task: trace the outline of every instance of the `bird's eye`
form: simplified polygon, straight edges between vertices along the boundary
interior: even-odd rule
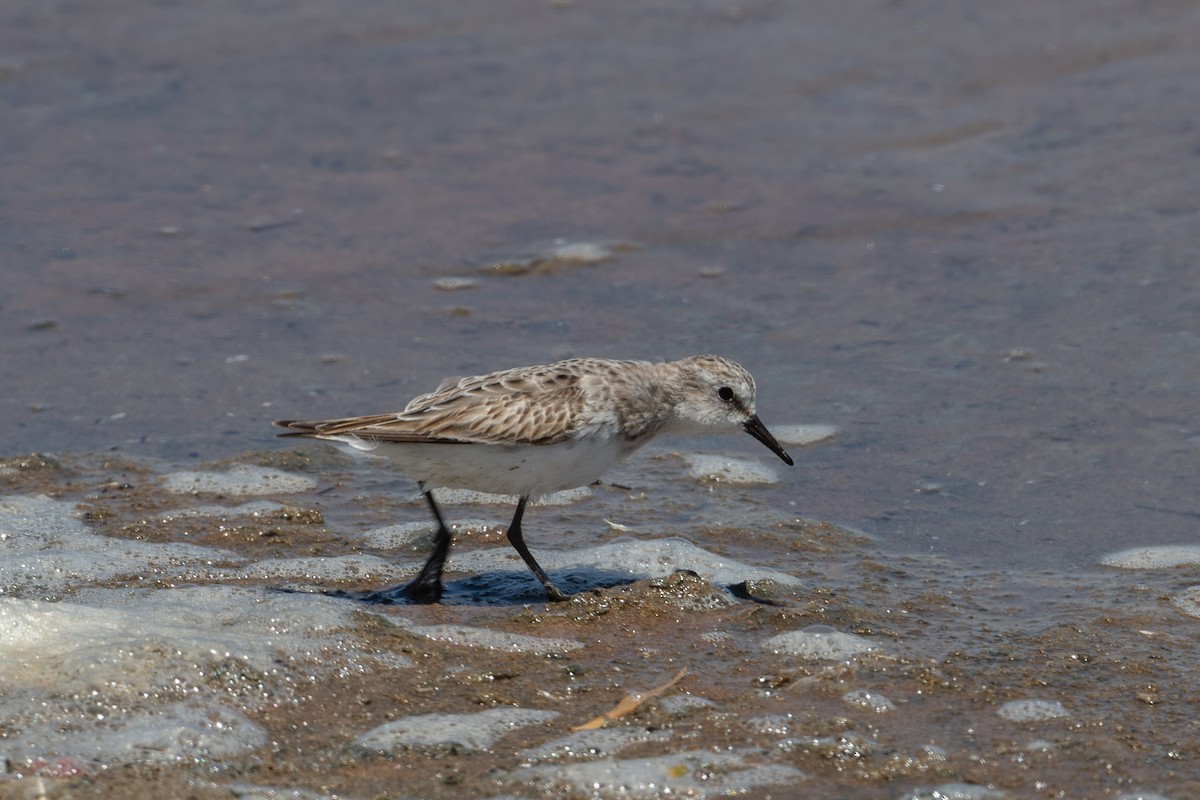
[[[729,386],[724,386],[719,388],[717,393],[719,398],[723,401],[728,402],[733,400],[734,396],[733,390]]]

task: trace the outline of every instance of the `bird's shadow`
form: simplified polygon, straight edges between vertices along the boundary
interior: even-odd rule
[[[522,571],[493,571],[479,573],[457,580],[445,581],[439,603],[448,605],[496,606],[525,605],[548,601],[544,587],[531,575]],[[385,605],[418,606],[428,602],[413,599],[405,591],[409,584],[405,583],[379,590],[347,590],[312,587],[269,587],[271,591],[293,594],[314,594],[353,601],[367,605]],[[627,573],[588,567],[579,567],[555,572],[553,577],[556,585],[565,593],[571,596],[593,590],[602,590],[633,583],[646,576],[632,576]]]

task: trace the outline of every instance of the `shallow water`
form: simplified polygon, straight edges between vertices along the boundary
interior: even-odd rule
[[[338,658],[310,632],[278,644],[288,666],[273,677],[251,654],[207,661],[186,648],[161,663],[164,676],[194,662],[190,695],[148,677],[150,698],[109,687],[99,703],[129,714],[124,742],[93,758],[76,747],[96,721],[75,684],[20,689],[62,696],[39,724],[5,723],[0,739],[16,787],[33,771],[61,793],[82,784],[109,794],[246,793],[249,783],[363,797],[382,792],[474,797],[600,779],[571,760],[524,757],[620,699],[692,667],[674,696],[705,698],[716,707],[644,708],[611,751],[648,776],[742,775],[760,793],[897,797],[965,783],[1015,795],[1195,795],[1196,735],[1190,720],[1196,568],[1189,563],[1122,571],[1101,561],[1129,547],[1197,545],[1197,376],[1195,52],[1200,15],[1194,3],[917,3],[807,7],[762,2],[593,6],[576,3],[405,5],[366,3],[57,4],[13,0],[0,9],[0,220],[5,492],[27,518],[58,521],[37,569],[5,539],[3,600],[84,604],[95,626],[36,628],[40,606],[14,610],[16,670],[43,658],[119,664],[125,651],[92,628],[126,627],[120,608],[152,608],[136,652],[169,652],[172,638],[223,638],[164,610],[175,602],[228,614],[248,599],[318,626],[329,607],[350,643]],[[462,565],[443,608],[413,610],[407,628],[321,595],[267,592],[270,587],[369,589],[410,574],[424,546],[385,526],[425,520],[410,483],[319,450],[274,441],[270,419],[388,411],[447,377],[571,355],[661,358],[710,351],[736,357],[754,372],[767,425],[834,425],[833,439],[797,450],[789,470],[746,437],[657,443],[579,501],[531,511],[530,546],[587,599],[546,611],[498,532],[507,508],[463,504]],[[735,562],[801,579],[763,588],[779,606],[730,600],[718,584],[651,585],[696,553],[635,576],[594,561],[623,538],[651,544],[676,538]],[[507,706],[560,713],[479,751],[417,747],[372,757],[352,743],[391,719]],[[442,625],[589,642],[578,679],[558,661],[420,638],[411,628]],[[762,641],[814,625],[886,641],[888,649],[830,667],[762,653]],[[234,472],[246,495],[172,493],[215,465],[304,477],[297,492]],[[1061,702],[1069,717],[1026,722],[997,716],[1006,702]],[[703,477],[736,459],[779,478],[742,485]],[[881,693],[897,708],[881,714],[841,699],[855,688]],[[654,759],[730,747],[734,761]],[[166,762],[131,740],[180,743]],[[253,703],[221,681],[263,683]],[[236,642],[269,622],[230,620]],[[267,500],[226,523],[218,507]],[[224,722],[233,738],[197,727],[199,718]]]
[[[48,786],[49,796],[191,793],[199,797],[282,796],[301,788],[322,796],[551,796],[717,796],[734,790],[774,796],[938,797],[1119,796],[1128,789],[1185,798],[1200,787],[1187,765],[1196,754],[1192,680],[1200,571],[1196,551],[1113,556],[1123,567],[1096,568],[1072,575],[969,569],[944,558],[890,555],[867,536],[761,509],[770,485],[685,477],[692,505],[678,504],[680,477],[656,466],[697,457],[660,450],[610,481],[528,510],[527,536],[552,579],[576,597],[553,605],[502,537],[508,507],[489,497],[446,497],[456,536],[441,606],[384,605],[362,598],[411,578],[424,558],[433,532],[420,496],[375,481],[369,465],[321,447],[310,453],[264,452],[184,472],[124,458],[13,459],[3,464],[0,506],[0,713],[9,787]]]

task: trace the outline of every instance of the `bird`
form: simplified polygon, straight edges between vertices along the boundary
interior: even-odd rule
[[[461,488],[518,497],[506,537],[553,602],[570,598],[552,582],[525,544],[522,527],[526,504],[533,498],[594,483],[603,473],[660,434],[704,434],[743,431],[759,441],[790,467],[794,462],[756,414],[756,385],[750,373],[737,362],[718,355],[697,355],[678,360],[658,362],[583,357],[444,380],[434,391],[415,397],[399,412],[311,421],[280,420],[273,423],[289,430],[280,437],[304,437],[327,441],[388,458],[419,485],[437,525],[433,549],[416,578],[397,590],[412,603],[437,603],[443,595],[442,573],[452,539],[432,490],[436,488]]]

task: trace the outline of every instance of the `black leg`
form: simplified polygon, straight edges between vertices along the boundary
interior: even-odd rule
[[[435,535],[434,548],[418,576],[402,590],[412,602],[423,603],[434,603],[440,600],[442,593],[442,571],[451,546],[451,535],[444,521],[439,508],[435,502],[431,491],[423,491],[438,525],[438,529]]]
[[[550,580],[530,552],[524,542],[521,527],[521,523],[528,496],[521,496],[518,502],[515,514],[507,532],[507,537],[511,544],[517,551],[535,576],[543,585],[550,600],[555,601],[567,600],[569,596],[561,592]]]

